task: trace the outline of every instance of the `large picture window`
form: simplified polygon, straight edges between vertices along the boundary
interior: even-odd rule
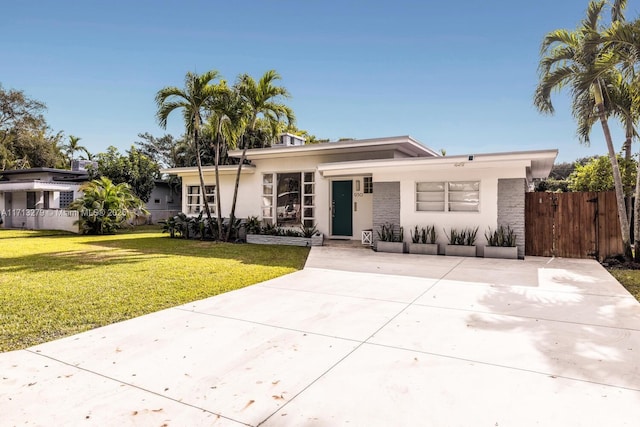
[[[186,203],[187,210],[186,214],[197,214],[201,212],[204,208],[204,203],[201,197],[201,190],[200,186],[187,186],[187,205]],[[215,186],[205,186],[206,198],[211,213],[215,215]]]
[[[263,174],[262,201],[262,217],[279,226],[297,226],[302,225],[313,226],[315,217],[315,181],[313,172],[288,172],[290,173]]]
[[[416,211],[428,211],[441,212],[445,211],[454,212],[479,212],[479,199],[480,181],[458,181],[456,182],[420,182],[416,183]]]

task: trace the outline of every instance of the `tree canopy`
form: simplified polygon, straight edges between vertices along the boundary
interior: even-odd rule
[[[155,180],[160,178],[159,168],[157,163],[142,153],[133,146],[123,155],[119,153],[116,147],[110,146],[106,152],[97,154],[97,160],[98,166],[95,174],[99,177],[105,177],[115,184],[127,183],[130,187],[132,192],[140,199],[145,202],[149,202],[149,197],[155,186]]]
[[[66,158],[61,147],[62,132],[53,133],[47,124],[44,115],[47,106],[43,103],[30,98],[22,91],[12,89],[6,90],[0,85],[0,170],[36,167],[66,167]]]

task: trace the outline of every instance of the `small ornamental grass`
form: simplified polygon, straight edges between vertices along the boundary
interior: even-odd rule
[[[87,330],[237,289],[299,270],[304,266],[309,248],[278,246],[277,251],[270,245],[245,245],[170,238],[157,227],[145,227],[126,234],[94,236],[68,234],[61,232],[0,230],[0,243],[3,249],[0,253],[0,351],[20,349]]]

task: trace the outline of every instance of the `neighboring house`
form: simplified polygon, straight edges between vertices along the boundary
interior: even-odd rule
[[[83,195],[79,188],[89,180],[88,172],[83,169],[84,164],[73,165],[81,170],[67,170],[48,168],[37,168],[0,171],[0,215],[1,221],[0,227],[49,230],[61,230],[79,233],[79,226],[73,223],[78,220],[78,212],[67,209],[71,202]],[[161,219],[165,219],[180,212],[181,204],[180,193],[171,189],[168,183],[158,180],[146,206],[150,213],[147,222],[156,222]]]
[[[179,188],[172,187],[168,182],[161,180],[155,180],[155,187],[150,195],[149,200],[145,206],[149,212],[148,223],[156,223],[160,220],[167,219],[180,213],[182,207],[181,192]]]
[[[524,257],[524,195],[533,179],[547,177],[557,155],[557,150],[549,150],[444,156],[407,136],[304,145],[301,139],[282,138],[270,148],[247,150],[247,158],[252,163],[242,168],[236,211],[236,217],[258,216],[264,221],[280,226],[291,227],[316,225],[327,238],[360,240],[363,231],[373,230],[374,240],[381,225],[387,222],[404,227],[405,241],[410,240],[409,229],[415,226],[436,225],[439,235],[439,243],[447,243],[445,231],[453,227],[479,227],[478,245],[484,244],[483,232],[489,227],[494,229],[498,225],[509,225],[517,231],[519,255]],[[196,215],[203,209],[197,167],[165,169],[161,171],[182,177],[182,211],[189,215]],[[229,217],[237,166],[220,166],[220,181],[223,216]],[[204,166],[206,197],[215,214],[215,182],[213,166]],[[229,156],[240,157],[241,151],[229,151]]]
[[[26,169],[0,171],[0,214],[4,223],[0,227],[14,228],[64,230],[78,233],[78,226],[73,224],[78,218],[78,213],[66,209],[71,202],[80,196],[79,188],[88,178],[86,170],[65,170],[49,168],[32,168]]]

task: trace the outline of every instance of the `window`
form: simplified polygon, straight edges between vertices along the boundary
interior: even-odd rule
[[[303,190],[304,188],[303,197],[303,213],[302,217],[304,226],[311,227],[314,225],[315,211],[315,174],[312,172],[306,172],[302,175],[304,175]]]
[[[43,194],[43,208],[45,209],[49,209],[50,207],[50,192],[48,191],[44,191]]]
[[[35,209],[36,207],[36,193],[34,192],[27,192],[26,197],[26,208],[29,209]]]
[[[59,205],[61,209],[64,209],[68,207],[73,201],[74,196],[74,192],[72,191],[63,191],[65,192],[60,192],[59,201]]]
[[[422,211],[479,212],[479,193],[480,181],[460,181],[458,182],[420,182],[416,183],[416,211]]]
[[[154,199],[154,204],[159,204],[161,203],[160,199],[156,199],[158,198]]]
[[[293,173],[263,174],[262,205],[262,217],[280,226],[297,226],[303,224],[310,227],[314,224],[315,212],[315,183],[314,172],[291,172]]]
[[[200,186],[188,186],[187,191],[187,214],[197,214],[203,209],[204,203],[201,199]],[[211,213],[215,213],[216,206],[215,205],[215,186],[205,186],[206,198]]]
[[[372,177],[364,177],[363,179],[364,193],[367,194],[372,194],[373,192],[373,184]]]

